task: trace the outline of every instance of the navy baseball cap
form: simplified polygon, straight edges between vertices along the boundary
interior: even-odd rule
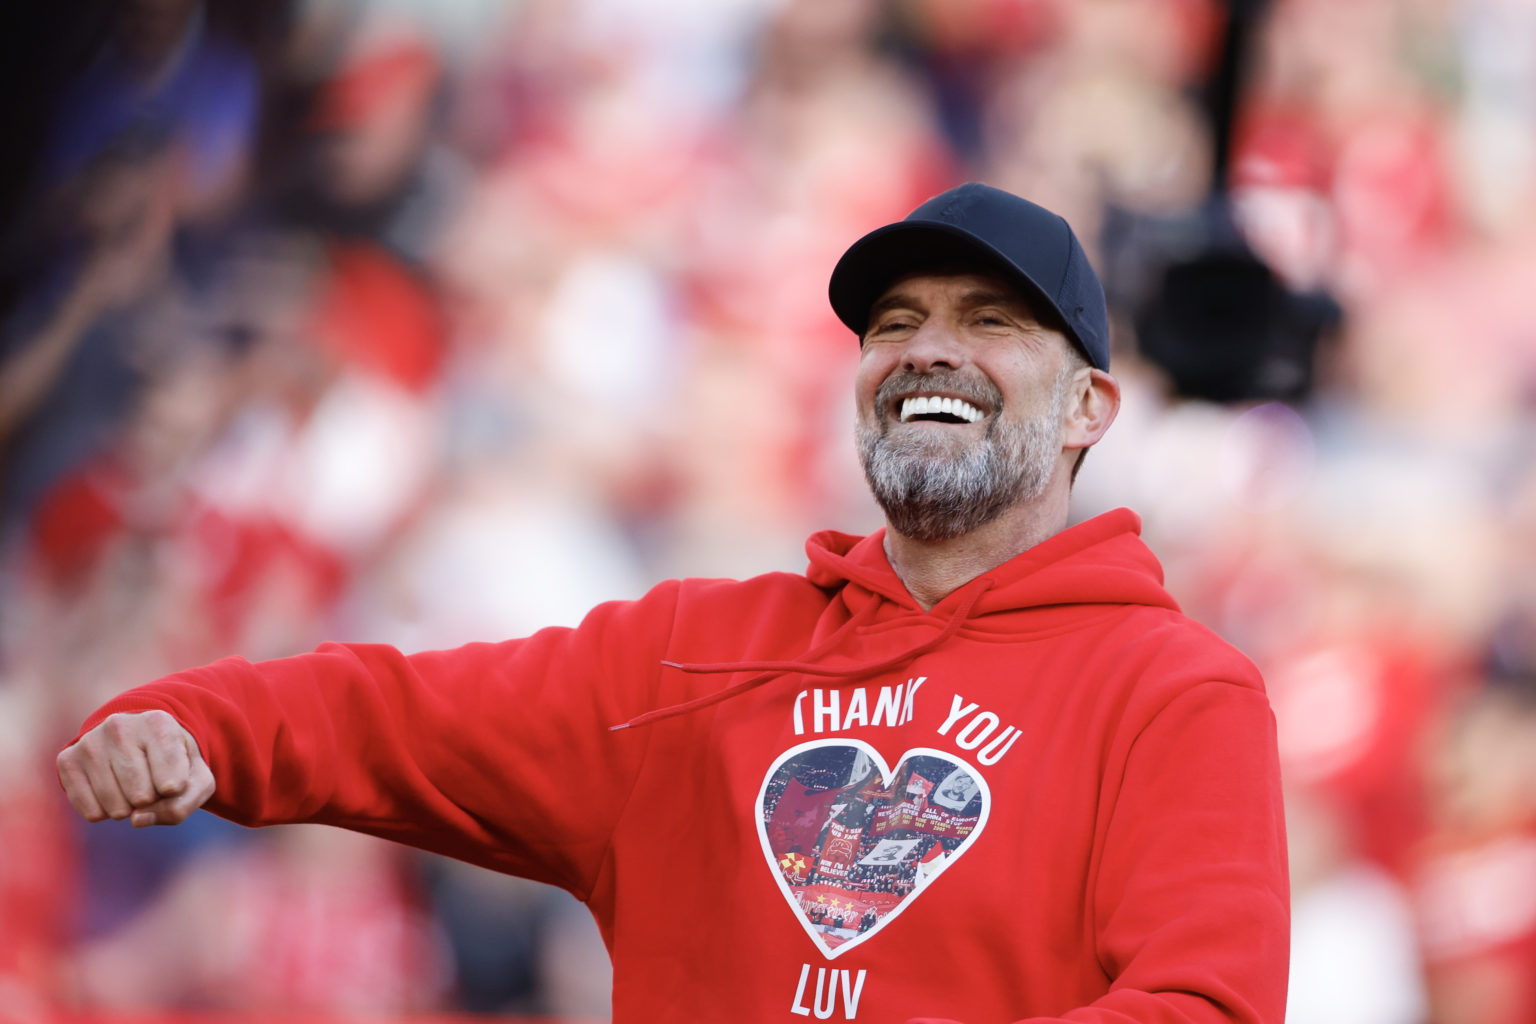
[[[851,245],[834,268],[829,285],[830,304],[841,321],[862,338],[871,306],[891,284],[905,274],[955,258],[978,260],[1021,290],[1044,322],[1050,321],[1079,347],[1093,367],[1109,369],[1108,313],[1102,286],[1069,224],[1058,215],[1016,195],[983,184],[967,183],[927,200],[900,221],[875,229]]]

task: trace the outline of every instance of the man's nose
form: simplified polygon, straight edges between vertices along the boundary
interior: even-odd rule
[[[967,350],[963,339],[953,325],[932,317],[922,324],[909,338],[903,350],[903,363],[906,370],[919,373],[930,372],[936,369],[957,369],[967,361]]]

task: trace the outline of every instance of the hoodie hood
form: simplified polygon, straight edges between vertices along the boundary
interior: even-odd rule
[[[1036,609],[1080,607],[1086,605],[1142,605],[1179,610],[1163,586],[1161,565],[1139,537],[1140,517],[1127,509],[1114,510],[1063,531],[954,590],[928,612],[923,611],[893,569],[885,553],[883,529],[863,538],[834,531],[817,532],[807,543],[809,582],[841,598],[851,615],[837,632],[794,659],[765,661],[691,662],[662,661],[664,667],[695,674],[756,673],[730,686],[681,703],[654,709],[611,727],[616,730],[645,725],[717,704],[791,673],[832,678],[851,677],[899,665],[946,642],[968,624],[994,616]],[[872,661],[828,665],[822,660],[839,648],[842,634],[891,614],[931,615],[940,628],[912,647]]]
[[[1135,512],[1121,507],[1066,529],[958,588],[933,607],[933,614],[943,614],[965,599],[972,588],[986,587],[969,612],[972,618],[1045,607],[1092,605],[1141,605],[1178,610],[1178,605],[1164,588],[1162,566],[1140,537],[1141,519]],[[862,538],[834,531],[823,531],[810,537],[805,548],[809,558],[808,579],[829,592],[843,589],[843,599],[855,614],[870,602],[888,602],[915,611],[922,611],[892,567],[884,550],[884,529]]]

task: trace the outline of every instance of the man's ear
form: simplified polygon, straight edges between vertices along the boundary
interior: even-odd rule
[[[1063,447],[1067,449],[1082,449],[1094,445],[1108,429],[1116,417],[1120,406],[1120,389],[1117,381],[1108,372],[1087,366],[1074,375],[1072,397],[1065,416]]]

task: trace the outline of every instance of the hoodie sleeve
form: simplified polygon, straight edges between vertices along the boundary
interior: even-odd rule
[[[663,584],[640,601],[600,605],[576,629],[550,628],[523,639],[406,656],[384,645],[328,644],[306,655],[257,663],[233,658],[164,678],[116,697],[87,719],[81,734],[112,713],[164,709],[192,733],[215,776],[217,789],[207,809],[246,826],[313,821],[341,826],[554,884],[585,897],[593,884],[644,755],[647,730],[608,731],[654,703],[656,676],[677,600],[677,584]]]
[[[1218,1024],[1281,1024],[1284,1018],[1289,954],[1289,895],[1284,828],[1273,717],[1261,688],[1211,681],[1191,688],[1172,700],[1142,730],[1130,750],[1093,884],[1092,903],[1100,964],[1112,981],[1109,991],[1093,1003],[1055,1017],[1033,1017],[1016,1024]],[[959,1024],[922,1017],[907,1024]]]

